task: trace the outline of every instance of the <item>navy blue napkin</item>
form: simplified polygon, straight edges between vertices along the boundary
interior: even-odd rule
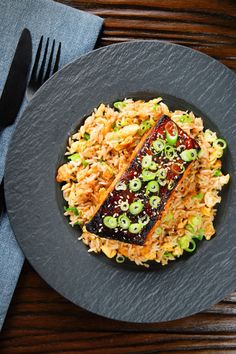
[[[33,59],[41,36],[52,38],[62,43],[61,57],[60,62],[60,68],[81,55],[93,49],[102,26],[103,20],[96,16],[55,2],[51,0],[0,0],[0,95],[3,88],[17,43],[23,28],[27,27],[31,31],[33,43]],[[21,268],[23,263],[24,257],[16,241],[6,213],[1,217],[0,224],[0,330],[2,325],[18,279]],[[0,183],[4,174],[6,155],[12,133],[14,130],[15,123],[0,133]],[[25,99],[21,112],[27,103]],[[19,113],[17,120],[21,117]]]

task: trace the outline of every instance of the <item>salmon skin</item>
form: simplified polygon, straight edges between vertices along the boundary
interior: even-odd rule
[[[200,149],[198,143],[187,134],[175,123],[168,116],[163,115],[153,128],[142,139],[131,158],[130,164],[119,176],[108,190],[106,198],[95,214],[91,221],[86,224],[86,229],[97,236],[137,245],[143,245],[148,235],[151,235],[160,221],[163,211],[167,209],[174,191],[180,180],[185,177],[193,160],[197,159],[197,155]],[[170,133],[172,138],[177,136],[177,141],[170,140]],[[188,154],[192,153],[190,160]],[[188,158],[186,158],[186,151]]]

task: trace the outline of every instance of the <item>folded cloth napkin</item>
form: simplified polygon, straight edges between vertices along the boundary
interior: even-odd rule
[[[0,59],[0,95],[3,88],[19,37],[22,31],[25,27],[31,31],[33,43],[33,58],[34,58],[41,35],[54,39],[62,44],[60,63],[60,68],[69,62],[77,58],[81,55],[93,49],[102,26],[103,19],[93,15],[55,2],[51,0],[0,0],[0,48],[1,52]],[[1,217],[0,224],[0,329],[1,329],[23,263],[24,257],[16,241],[6,213]],[[0,133],[0,183],[3,177],[7,151],[11,135],[14,130],[14,124]],[[25,99],[21,112],[27,103]],[[17,118],[19,121],[20,112]]]

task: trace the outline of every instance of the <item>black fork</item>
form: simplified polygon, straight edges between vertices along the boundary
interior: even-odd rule
[[[28,100],[32,100],[31,99],[35,93],[45,81],[49,79],[50,76],[57,72],[59,66],[61,51],[61,42],[57,45],[57,49],[55,40],[53,40],[50,51],[49,44],[50,40],[51,39],[47,38],[45,47],[43,52],[43,41],[45,37],[41,36],[36,55],[31,75],[26,92]]]

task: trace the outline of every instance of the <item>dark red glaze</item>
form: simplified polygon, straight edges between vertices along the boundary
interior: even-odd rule
[[[145,140],[141,147],[128,167],[122,175],[119,181],[125,183],[127,190],[117,190],[114,188],[108,195],[106,199],[90,222],[86,224],[87,230],[101,237],[139,245],[143,245],[148,234],[160,217],[165,206],[173,191],[184,174],[179,172],[177,166],[180,165],[186,169],[191,162],[184,162],[180,156],[182,150],[193,148],[199,151],[200,147],[196,141],[188,136],[181,128],[176,125],[178,130],[178,139],[175,148],[179,148],[180,152],[176,150],[176,155],[172,160],[168,160],[164,153],[158,153],[153,149],[152,145],[155,140],[159,138],[166,140],[165,126],[168,122],[172,122],[168,116],[162,116]],[[146,193],[147,182],[142,181],[142,158],[147,155],[152,155],[152,160],[158,165],[158,169],[163,168],[167,169],[166,186],[160,186],[159,193]],[[106,216],[112,216],[117,218],[125,213],[132,223],[137,223],[139,219],[148,215],[150,219],[149,223],[143,227],[139,234],[135,234],[131,233],[118,227],[114,229],[110,229],[103,224],[103,218]],[[121,210],[119,202],[127,200],[129,204],[138,199],[140,199],[144,205],[143,211],[138,215],[132,215],[129,211],[125,212]],[[129,182],[134,178],[139,178],[142,182],[142,187],[138,192],[134,192],[129,189]],[[157,209],[152,208],[150,204],[150,197],[157,194],[161,200]],[[168,189],[169,182],[173,186],[172,190]]]

